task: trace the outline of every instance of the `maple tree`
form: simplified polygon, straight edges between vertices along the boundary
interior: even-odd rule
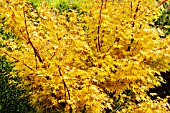
[[[18,85],[30,91],[29,96],[32,104],[37,108],[37,112],[50,112],[55,111],[96,113],[104,112],[105,109],[109,109],[113,112],[132,112],[139,113],[154,112],[162,113],[169,112],[167,107],[164,104],[166,103],[166,99],[159,98],[153,101],[146,93],[149,89],[160,85],[160,82],[165,82],[160,75],[160,72],[164,72],[170,69],[169,62],[170,64],[170,37],[160,38],[163,33],[161,29],[152,27],[149,25],[154,24],[153,20],[158,18],[160,14],[159,10],[162,4],[167,1],[145,0],[117,0],[112,1],[102,0],[90,0],[84,1],[81,5],[82,14],[80,14],[75,10],[67,11],[60,13],[56,8],[48,8],[48,5],[44,2],[36,8],[34,7],[28,2],[24,0],[0,0],[0,7],[1,12],[0,17],[0,26],[5,31],[3,32],[15,34],[16,38],[5,40],[1,39],[1,41],[4,46],[0,48],[0,53],[6,55],[11,61],[15,62],[15,67],[16,73],[13,73],[13,76],[19,76],[22,80],[22,84]],[[115,105],[120,105],[119,109],[115,109]],[[126,93],[130,90],[130,95]]]

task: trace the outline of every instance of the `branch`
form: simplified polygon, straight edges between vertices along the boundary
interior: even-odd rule
[[[159,3],[156,7],[157,8],[158,8],[162,5],[168,1],[169,0],[163,0],[163,1]],[[142,11],[138,16],[135,17],[137,18],[145,12],[147,10]],[[155,11],[152,10],[149,14],[153,13]]]
[[[24,8],[23,7],[24,20],[26,31],[27,36],[28,40],[29,45],[30,44],[34,51],[35,57],[38,57],[38,59],[42,64],[43,62],[42,58],[41,58],[39,53],[35,47],[34,46],[30,39],[30,36],[29,36],[27,23],[26,16]]]
[[[19,60],[14,57],[10,55],[6,52],[1,50],[3,53],[12,58],[18,62]],[[28,66],[28,65],[23,62],[22,63],[22,64],[31,70],[32,70],[34,69]]]
[[[162,5],[168,1],[169,0],[162,0],[164,1],[160,2],[156,8],[160,7]]]
[[[60,66],[58,64],[58,70],[59,74],[62,79],[62,81],[64,85],[65,89],[66,88],[68,95],[69,101],[70,99],[70,93],[68,88],[63,78],[63,76],[61,72]],[[72,113],[72,108],[70,104],[70,113]]]
[[[101,6],[100,7],[99,19],[97,33],[98,34],[97,41],[98,51],[101,51],[101,46],[100,39],[100,35],[101,21],[102,10],[103,4],[103,0],[101,0],[102,2]]]
[[[135,10],[135,13],[133,17],[132,28],[135,26],[135,22],[137,11],[138,13],[139,7],[140,1],[139,1]],[[131,35],[132,37],[131,42],[129,46],[128,47],[127,51],[130,51],[131,49],[131,44],[132,44],[134,40],[133,31]],[[133,9],[133,5],[131,0],[131,15],[132,13]]]
[[[113,46],[112,44],[107,51],[106,52],[106,53],[109,52],[110,50]],[[106,54],[102,57],[103,60],[106,56]]]
[[[84,108],[82,112],[83,113],[85,113],[86,109],[86,105],[85,103]]]

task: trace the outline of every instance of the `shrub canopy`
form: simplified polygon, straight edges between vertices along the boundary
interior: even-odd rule
[[[83,13],[79,14],[76,10],[71,10],[61,13],[56,9],[48,8],[46,3],[43,3],[39,6],[35,8],[30,3],[23,0],[8,0],[6,1],[0,1],[0,8],[1,12],[0,19],[0,25],[6,33],[14,33],[17,38],[8,40],[1,39],[2,43],[8,47],[1,47],[0,53],[7,55],[9,59],[16,63],[15,70],[18,70],[17,76],[21,77],[23,84],[19,85],[28,90],[33,90],[30,93],[31,104],[36,106],[38,112],[50,112],[54,111],[99,113],[104,111],[105,109],[109,109],[114,112],[142,112],[140,113],[153,112],[164,113],[168,110],[164,104],[166,100],[159,99],[152,101],[146,92],[150,88],[160,85],[160,82],[165,82],[159,74],[170,69],[169,65],[170,61],[170,37],[168,36],[163,39],[159,37],[164,33],[160,29],[149,26],[155,23],[152,21],[160,16],[159,9],[162,3],[160,3],[155,0],[121,0],[116,1],[98,0],[93,0],[87,1],[81,4],[81,9]],[[154,76],[156,72],[159,76]],[[126,93],[129,90],[131,94]]]

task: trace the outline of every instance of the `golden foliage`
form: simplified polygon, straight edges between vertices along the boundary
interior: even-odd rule
[[[42,3],[39,7],[35,8],[28,2],[24,0],[8,0],[4,1],[0,1],[0,9],[2,13],[0,15],[1,26],[6,33],[13,33],[18,37],[15,39],[1,40],[5,47],[0,49],[0,52],[7,55],[12,61],[15,61],[15,70],[18,70],[17,76],[21,77],[23,81],[22,87],[32,91],[30,94],[31,104],[36,106],[38,111],[46,109],[59,110],[67,112],[79,112],[83,110],[88,113],[98,113],[103,112],[106,107],[117,112],[129,112],[150,113],[154,112],[163,113],[168,112],[163,100],[151,100],[145,92],[150,88],[160,85],[160,83],[165,81],[159,76],[153,76],[157,73],[164,72],[170,69],[169,65],[170,61],[170,37],[162,39],[158,37],[163,33],[160,29],[153,28],[148,24],[153,24],[153,20],[158,18],[159,12],[158,3],[154,0],[121,0],[116,1],[98,0],[89,0],[82,4],[82,9],[84,13],[80,15],[74,10],[60,14],[56,9],[49,9],[46,3]],[[115,110],[116,100],[119,96],[119,102],[122,106],[122,110]],[[128,89],[134,93],[129,97],[122,93]],[[108,93],[115,93],[113,97],[109,97]],[[124,98],[129,98],[129,101],[125,102]],[[137,100],[139,104],[134,103]],[[5,48],[10,48],[10,51]]]

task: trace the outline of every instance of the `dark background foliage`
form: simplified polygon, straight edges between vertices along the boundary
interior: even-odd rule
[[[154,26],[163,30],[165,34],[162,36],[159,37],[164,38],[168,35],[170,35],[170,27],[166,27],[166,26],[170,26],[170,2],[168,3],[164,3],[163,6],[165,9],[166,10],[160,10],[161,14],[162,13],[160,17],[154,22]],[[167,96],[170,96],[170,71],[166,71],[168,72],[162,72],[161,75],[164,79],[166,82],[167,83],[162,83],[160,87],[155,87],[154,89],[150,89],[148,93],[148,94],[151,93],[157,93],[159,97],[164,98]],[[151,99],[156,99],[156,96],[152,97],[154,96],[150,96],[153,98]],[[170,103],[170,99],[168,102]]]
[[[19,82],[19,78],[6,76],[11,74],[10,73],[12,70],[13,72],[13,67],[12,63],[7,60],[5,56],[1,56],[0,59],[0,113],[34,113],[34,109],[27,103],[29,102],[27,97],[25,97],[21,98],[21,95],[26,94],[26,91],[22,89],[15,86],[15,84],[9,84],[9,80],[14,80],[16,83]]]

